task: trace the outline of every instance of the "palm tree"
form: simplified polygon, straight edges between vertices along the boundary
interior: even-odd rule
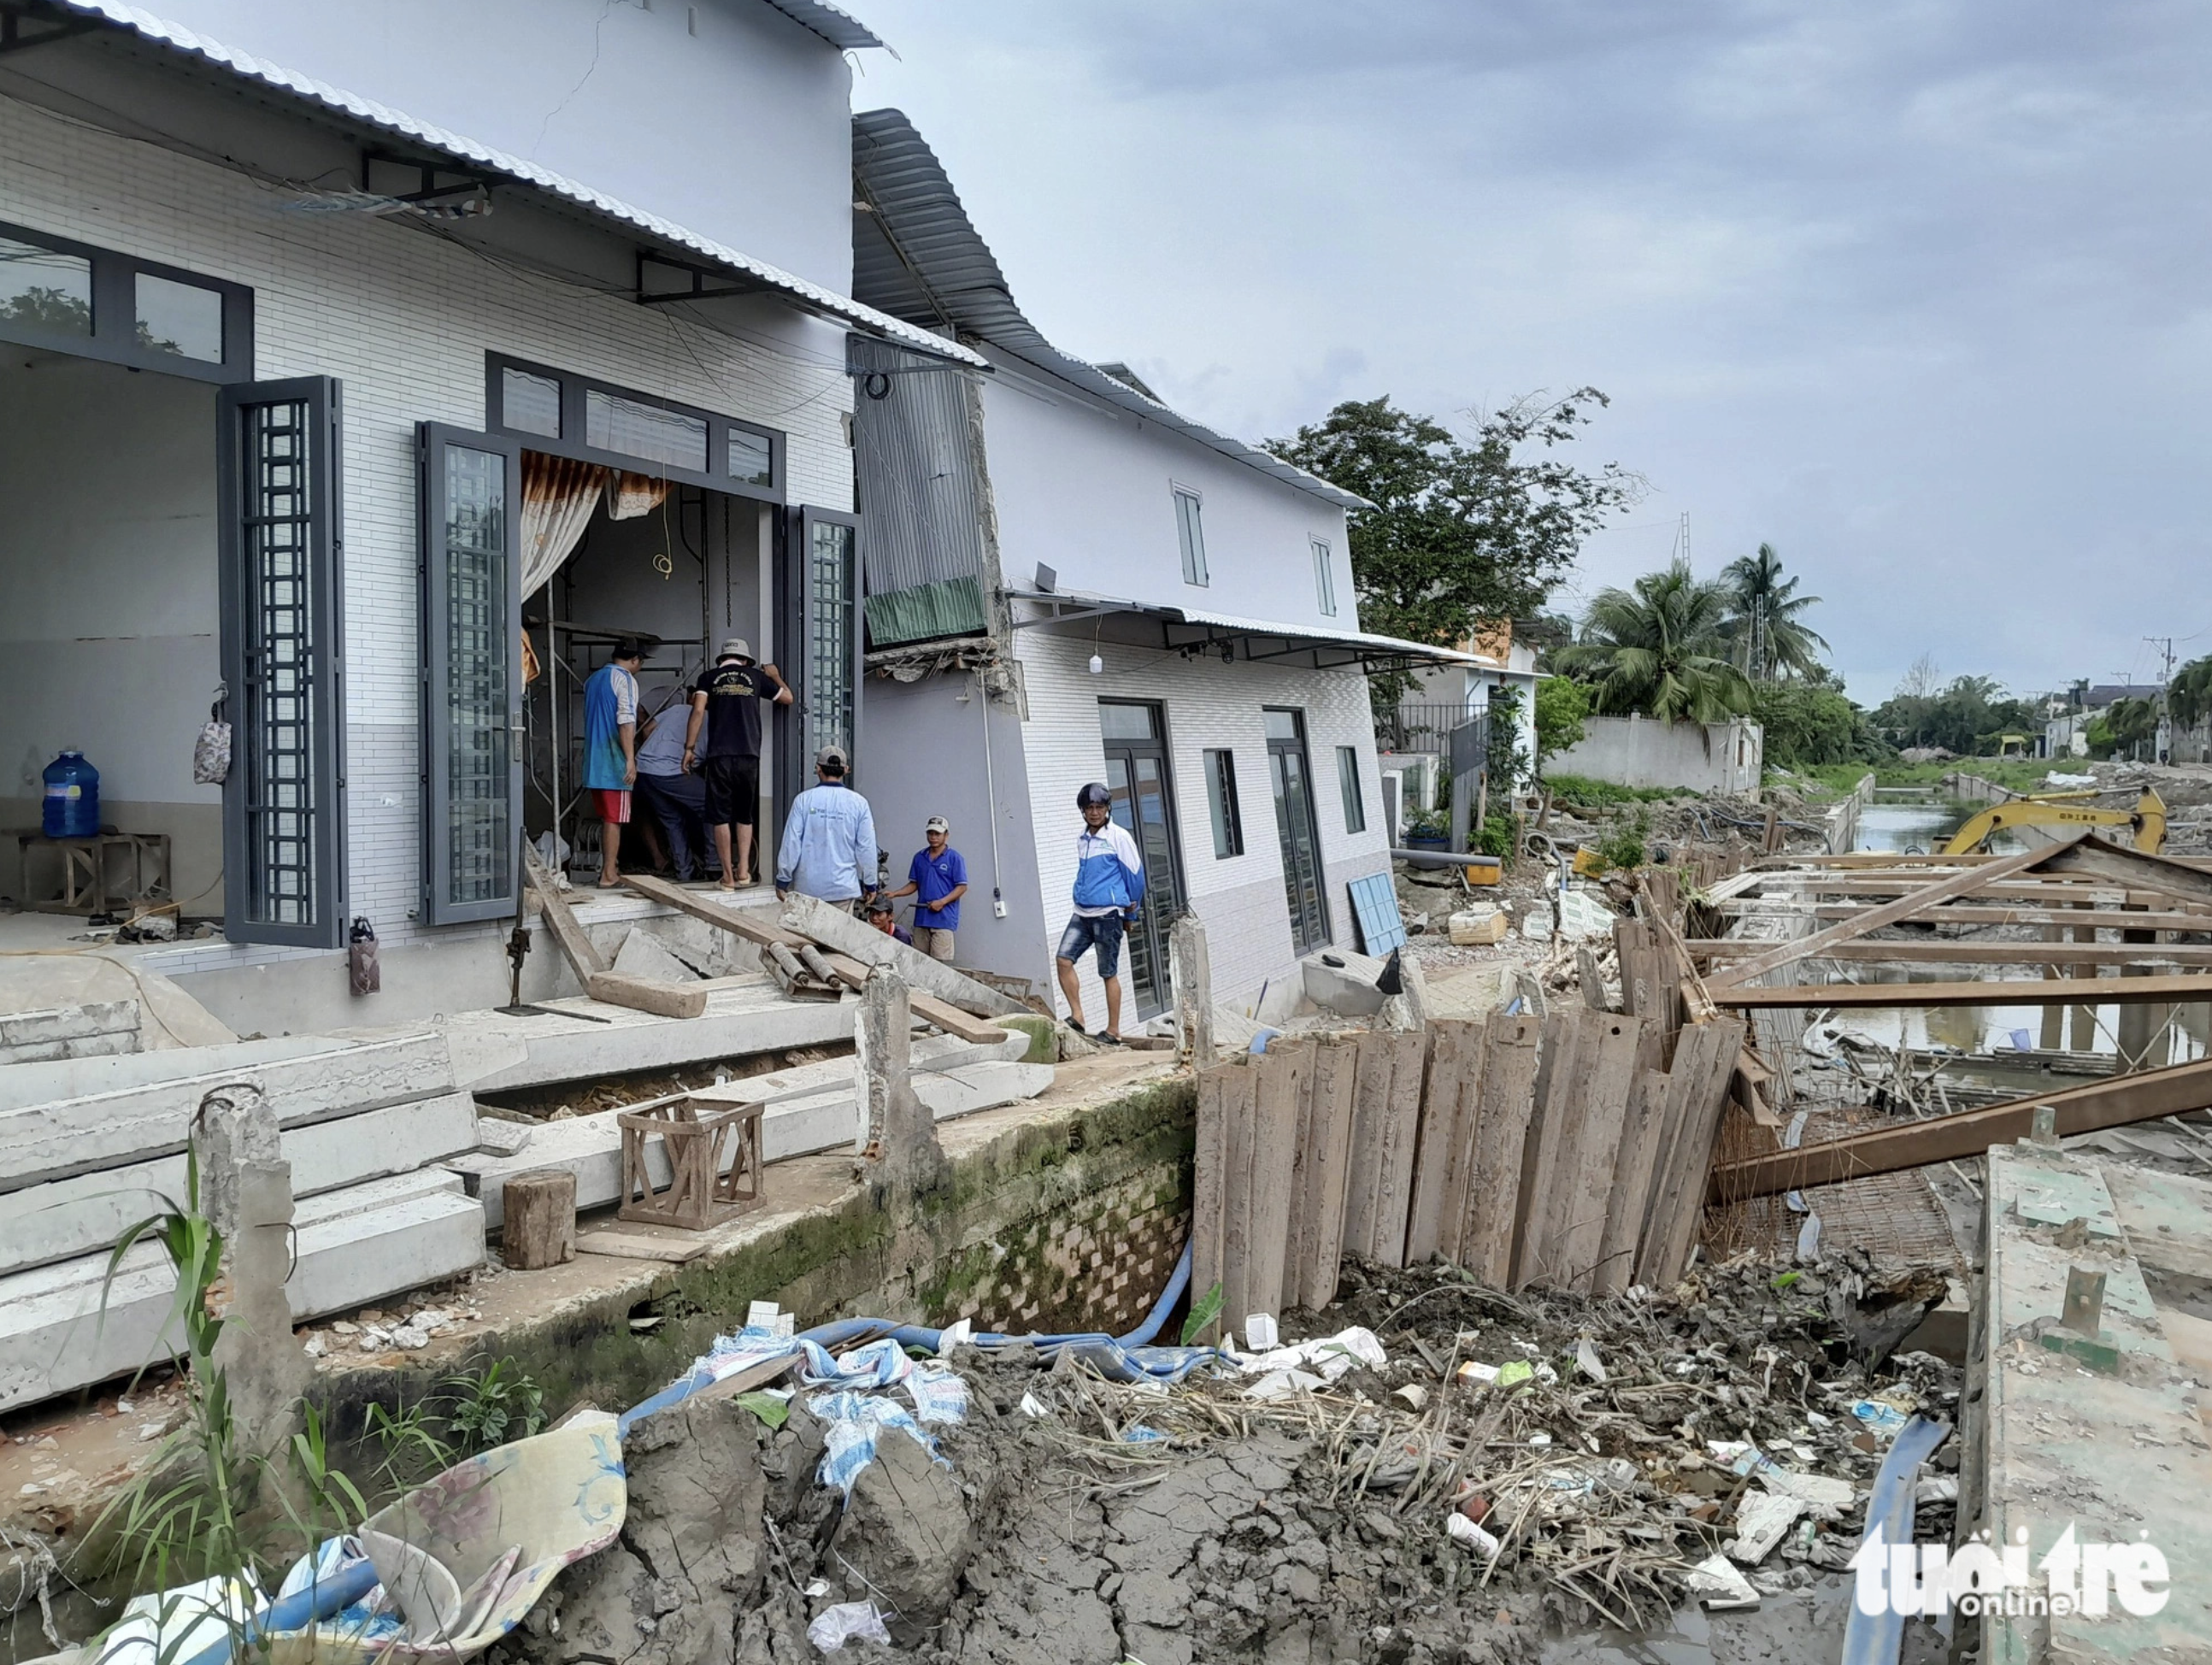
[[[1798,621],[1798,615],[1821,599],[1816,596],[1796,596],[1799,579],[1783,577],[1783,564],[1771,544],[1761,543],[1755,556],[1739,558],[1726,568],[1723,580],[1729,592],[1729,617],[1726,627],[1738,665],[1756,682],[1772,682],[1785,673],[1810,676],[1820,666],[1817,650],[1827,647],[1824,639]]]
[[[1727,658],[1729,592],[1722,583],[1696,580],[1686,562],[1678,559],[1668,569],[1638,577],[1631,592],[1609,587],[1593,598],[1578,641],[1559,655],[1565,669],[1593,683],[1597,710],[1611,715],[1639,711],[1661,719],[1715,722],[1747,709],[1752,691],[1743,672]]]

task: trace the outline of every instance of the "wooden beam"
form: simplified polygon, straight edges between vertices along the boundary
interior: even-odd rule
[[[749,916],[762,910],[724,907],[668,881],[647,876],[624,875],[624,884],[636,894],[729,932],[761,947],[778,945],[794,950],[811,939],[787,929],[773,921]]]
[[[2212,975],[2179,974],[2172,975],[2116,978],[2008,979],[1952,981],[1849,983],[1716,988],[1713,995],[1718,1006],[1736,1010],[1832,1007],[1844,1009],[1954,1006],[2197,1003],[2212,1001]]]
[[[525,845],[524,854],[526,875],[538,900],[541,917],[548,932],[580,983],[588,986],[591,976],[608,971],[608,964],[583,931],[566,898],[560,894],[555,882],[534,851]]]
[[[1710,1200],[1724,1203],[1973,1157],[1998,1144],[2027,1137],[2038,1107],[2051,1107],[2061,1137],[2149,1121],[2212,1106],[2212,1060],[2169,1068],[2100,1079],[2084,1085],[1850,1136],[1844,1139],[1715,1166],[1709,1191]]]
[[[1978,890],[1989,883],[2027,871],[2051,858],[2056,852],[2037,849],[1959,872],[1917,889],[1893,902],[1807,937],[1783,944],[1723,969],[1707,979],[1707,987],[1719,999],[1728,988],[1825,951],[1831,945],[1851,940],[1882,926],[1895,923],[1929,906]]]
[[[2055,873],[2075,874],[2138,889],[2145,889],[2202,905],[2212,903],[2212,875],[2191,865],[2133,849],[2092,835],[2063,847],[2044,863],[2045,870]]]
[[[593,973],[585,979],[586,990],[591,1000],[672,1018],[692,1019],[704,1015],[709,993],[702,982],[659,981],[606,971]]]
[[[2154,943],[2079,943],[2049,941],[1999,941],[1944,939],[1901,941],[1887,939],[1835,944],[1820,956],[1830,960],[1891,962],[1903,963],[2130,965],[2160,962],[2179,966],[2212,967],[2212,945],[2163,945]],[[1694,956],[1729,960],[1761,951],[1771,945],[1754,939],[1703,939],[1686,945]]]
[[[910,987],[908,994],[911,1014],[957,1037],[979,1045],[992,1045],[1005,1042],[1009,1031],[988,1021],[973,1016],[932,995]],[[871,969],[848,956],[832,953],[823,957],[830,972],[856,992],[862,990]]]
[[[2212,932],[2212,912],[2165,912],[2034,905],[2002,906],[1954,902],[1936,907],[1902,923],[1972,925],[2068,925],[2095,929],[2147,929],[2187,932]],[[1801,915],[1825,921],[1852,919],[1869,909],[1862,903],[1763,904],[1753,899],[1729,903],[1723,911],[1736,916]]]
[[[2172,908],[2173,897],[2164,893],[2137,889],[2124,890],[2110,883],[2081,878],[2052,877],[1991,881],[1974,894],[1982,898],[2000,898],[2030,906],[2070,905],[2100,898],[2115,898],[2137,908]],[[1896,897],[1925,887],[1916,878],[1852,878],[1829,879],[1804,874],[1789,876],[1799,882],[1796,895],[1807,897],[1821,896]]]

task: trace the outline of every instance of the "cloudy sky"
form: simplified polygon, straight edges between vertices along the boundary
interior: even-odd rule
[[[2035,0],[1290,0],[1273,5],[1174,0],[850,0],[900,55],[860,54],[854,106],[904,108],[939,151],[1028,313],[1069,351],[1128,361],[1176,406],[1246,436],[1281,434],[1346,398],[1381,395],[1442,415],[1592,383],[1611,397],[1588,451],[1648,475],[1649,500],[1587,548],[1576,592],[1624,581],[1667,560],[1687,515],[1692,558],[1705,572],[1767,540],[1825,600],[1816,617],[1856,698],[1878,703],[1919,654],[2027,690],[2153,676],[2159,635],[2184,659],[2212,652],[2207,481],[2212,324],[2205,306],[2212,15],[2197,5]]]

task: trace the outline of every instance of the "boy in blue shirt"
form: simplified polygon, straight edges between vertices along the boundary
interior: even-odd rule
[[[1092,782],[1081,788],[1077,801],[1086,827],[1075,841],[1078,866],[1073,887],[1074,909],[1060,941],[1056,959],[1057,977],[1069,1009],[1068,1023],[1079,1033],[1085,1030],[1074,963],[1086,949],[1096,949],[1096,966],[1105,988],[1108,1024],[1095,1038],[1120,1045],[1121,987],[1118,969],[1125,925],[1138,919],[1146,889],[1141,857],[1129,832],[1110,820],[1111,794],[1104,783]]]
[[[926,848],[913,857],[906,885],[888,893],[887,900],[914,895],[918,897],[913,918],[912,939],[915,945],[935,958],[950,963],[954,959],[954,937],[959,923],[960,901],[969,885],[963,857],[949,845],[949,823],[942,817],[930,817],[925,826]]]

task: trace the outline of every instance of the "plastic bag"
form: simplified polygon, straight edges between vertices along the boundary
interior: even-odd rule
[[[349,941],[349,972],[350,992],[356,996],[380,992],[380,967],[378,942],[371,922],[364,916],[356,916],[353,922]]]
[[[212,719],[203,725],[194,745],[191,777],[196,784],[223,784],[227,780],[232,758],[232,727],[228,722]]]

